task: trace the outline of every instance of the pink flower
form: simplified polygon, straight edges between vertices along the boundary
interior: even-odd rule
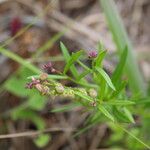
[[[98,53],[97,52],[96,50],[93,50],[89,52],[88,55],[89,58],[96,58]]]
[[[48,63],[43,65],[43,69],[49,74],[54,73],[56,73],[56,71],[53,67],[51,62]]]

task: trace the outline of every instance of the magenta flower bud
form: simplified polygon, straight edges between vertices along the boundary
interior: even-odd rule
[[[48,63],[43,65],[43,68],[45,71],[46,72],[49,74],[52,73],[56,73],[56,71],[53,67],[51,62]]]
[[[88,55],[89,58],[96,58],[98,53],[97,52],[96,50],[93,50],[89,52]]]
[[[21,19],[18,17],[16,17],[12,19],[10,23],[11,36],[12,35],[13,36],[21,29],[22,25]]]

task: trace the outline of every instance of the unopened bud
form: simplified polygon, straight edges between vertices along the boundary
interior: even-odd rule
[[[48,78],[48,74],[46,73],[42,73],[39,78],[42,80],[46,80]]]
[[[96,52],[98,51],[92,50],[94,51],[90,51],[88,54],[88,57],[91,58],[96,58],[98,53]]]
[[[60,84],[55,87],[55,88],[57,92],[57,93],[62,94],[64,91],[64,87]]]
[[[90,89],[88,92],[90,97],[91,96],[93,98],[97,97],[97,91],[95,89]]]

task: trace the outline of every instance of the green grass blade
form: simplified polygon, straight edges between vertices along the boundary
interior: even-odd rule
[[[80,92],[77,92],[76,90],[75,95],[76,95],[90,102],[93,102],[93,99],[91,97]]]
[[[128,51],[126,46],[124,50],[122,53],[121,58],[120,56],[120,61],[117,66],[114,72],[113,73],[112,77],[112,81],[114,85],[118,85],[117,84],[121,77],[123,73],[124,68],[126,63],[127,53]]]
[[[66,74],[66,73],[70,68],[73,64],[73,63],[77,61],[82,54],[84,52],[82,51],[82,50],[75,53],[72,54],[64,69],[64,72],[62,73]]]
[[[91,73],[91,71],[87,71],[87,70],[83,72],[78,76],[77,81],[79,81],[83,78],[90,73]]]
[[[135,103],[135,102],[124,100],[110,100],[112,101],[104,102],[103,103],[103,104],[110,105],[122,106],[129,105],[134,105]]]
[[[114,117],[108,112],[104,106],[100,105],[98,108],[104,115],[112,121],[114,121]]]
[[[127,118],[133,123],[135,123],[134,119],[130,111],[125,107],[124,108],[124,112]]]
[[[0,53],[1,53],[5,56],[17,62],[27,68],[36,73],[41,73],[41,71],[36,67],[29,62],[25,60],[18,55],[12,52],[7,49],[0,47]]]
[[[108,51],[104,50],[100,52],[97,57],[94,61],[95,62],[95,66],[99,67],[102,66],[102,62],[107,52]]]
[[[71,58],[69,53],[65,45],[61,42],[60,45],[63,55],[65,59],[65,60],[67,64],[70,58]],[[74,77],[77,78],[78,72],[74,65],[73,64],[70,68],[71,71]]]
[[[137,64],[134,52],[133,51],[131,44],[129,40],[126,32],[122,22],[121,17],[120,17],[114,2],[113,0],[100,0],[102,8],[103,8],[106,18],[109,27],[112,33],[114,41],[115,41],[118,51],[120,54],[121,56],[122,50],[123,52],[125,46],[129,47],[128,48],[128,54],[126,67],[126,71],[129,78],[130,84],[131,90],[132,88],[133,93],[137,94],[138,93],[142,95],[146,95],[145,85],[142,77]]]
[[[145,143],[140,139],[134,135],[129,131],[120,125],[115,123],[116,127],[117,126],[129,135],[133,138],[138,142],[142,144],[145,148],[150,149],[150,146]]]
[[[115,91],[115,88],[110,78],[104,70],[100,68],[97,67],[95,68],[98,73],[104,78],[106,82],[110,87],[111,88]]]

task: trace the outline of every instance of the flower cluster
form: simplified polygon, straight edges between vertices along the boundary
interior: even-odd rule
[[[26,88],[30,89],[35,88],[44,95],[48,93],[49,91],[49,89],[47,85],[46,84],[48,83],[46,79],[46,74],[41,74],[40,78],[39,79],[35,79],[33,76],[31,81],[32,82],[30,82],[26,84]]]
[[[52,63],[50,62],[48,63],[43,65],[43,69],[46,73],[50,74],[53,73],[51,74],[56,73],[57,73],[56,69],[54,68],[53,67]]]
[[[89,52],[88,55],[88,56],[90,59],[95,58],[96,58],[98,54],[97,51],[93,50]]]

